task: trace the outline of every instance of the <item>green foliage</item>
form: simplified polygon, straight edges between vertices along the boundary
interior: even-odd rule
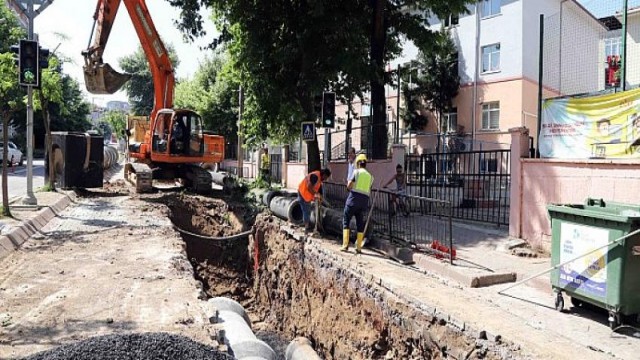
[[[316,0],[300,1],[280,0],[251,2],[236,0],[167,0],[182,11],[179,27],[191,38],[203,35],[202,19],[198,12],[202,6],[212,8],[216,24],[222,35],[212,42],[212,46],[227,41],[231,58],[228,74],[246,89],[246,105],[243,117],[243,127],[249,143],[259,143],[268,137],[277,141],[286,141],[298,135],[300,121],[316,121],[312,99],[324,90],[335,90],[340,100],[361,96],[369,81],[375,93],[373,98],[374,116],[384,119],[384,83],[392,79],[384,73],[385,63],[400,54],[402,38],[410,40],[422,48],[428,48],[433,41],[434,33],[426,27],[430,16],[466,12],[466,5],[475,0],[418,0],[404,3],[388,0],[364,0],[342,1]],[[317,142],[309,142],[310,169],[319,165]],[[374,16],[373,8],[383,9],[379,16]]]
[[[407,105],[405,119],[412,130],[422,130],[427,123],[427,118],[418,114],[420,109],[424,106],[442,118],[442,114],[446,112],[451,108],[452,102],[459,90],[459,82],[457,52],[455,45],[449,33],[444,29],[434,38],[435,42],[427,48],[419,50],[418,61],[413,65],[421,71],[412,73],[412,87],[404,86],[403,91]]]
[[[177,85],[175,95],[175,107],[190,109],[197,112],[202,116],[205,130],[209,130],[224,136],[229,142],[235,142],[237,138],[238,102],[238,84],[228,77],[222,76],[223,65],[228,61],[228,56],[217,52],[213,57],[205,60],[195,74],[193,79],[182,81]]]
[[[2,1],[0,4],[0,20],[0,53],[10,52],[10,45],[17,45],[20,39],[26,38],[26,31],[20,26],[17,18],[11,10],[6,6],[6,2]]]
[[[127,122],[127,118],[126,114],[120,111],[115,111],[111,110],[104,114],[102,119],[105,123],[109,125],[111,132],[116,134],[117,137],[122,137],[123,131],[125,130]]]
[[[124,86],[130,102],[132,106],[132,113],[135,115],[149,115],[154,105],[154,85],[149,63],[142,47],[143,46],[139,46],[136,52],[120,59],[119,64],[123,71],[132,75],[131,79]],[[175,48],[169,44],[166,47],[170,59],[174,69],[178,67],[179,61]]]

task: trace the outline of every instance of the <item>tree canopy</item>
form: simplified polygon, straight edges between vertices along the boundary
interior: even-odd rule
[[[132,75],[131,79],[123,86],[127,93],[129,102],[133,108],[131,110],[134,115],[149,115],[154,105],[154,89],[153,78],[150,70],[149,63],[142,47],[141,45],[134,53],[119,59],[119,65],[123,71]],[[174,69],[178,68],[179,60],[175,48],[170,44],[165,45]]]
[[[263,140],[266,136],[277,139],[298,134],[300,121],[316,120],[313,104],[313,97],[325,90],[335,90],[342,100],[370,89],[374,124],[382,125],[373,135],[378,157],[386,156],[386,142],[384,84],[392,79],[384,72],[387,62],[400,54],[402,40],[406,38],[423,48],[433,42],[434,32],[427,28],[429,18],[435,14],[443,17],[452,13],[462,13],[473,0],[426,0],[404,1],[380,0],[358,0],[343,2],[326,0],[249,2],[237,0],[167,0],[173,5],[181,9],[180,27],[188,37],[203,36],[202,18],[198,12],[201,6],[211,7],[216,25],[221,31],[221,37],[212,40],[213,45],[228,41],[230,50],[232,74],[247,90],[246,112],[243,116],[246,134]],[[308,142],[310,169],[319,166],[317,142]]]

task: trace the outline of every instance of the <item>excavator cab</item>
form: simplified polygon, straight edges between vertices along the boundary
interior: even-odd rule
[[[156,158],[169,156],[175,159],[183,157],[196,157],[200,158],[204,155],[205,139],[202,128],[202,118],[196,113],[189,110],[183,110],[163,109],[157,112],[155,121],[153,123],[153,135],[151,141],[152,155],[152,159]]]

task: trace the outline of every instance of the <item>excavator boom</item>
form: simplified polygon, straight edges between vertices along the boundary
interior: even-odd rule
[[[126,7],[135,29],[146,57],[149,62],[154,84],[154,93],[155,105],[150,115],[152,119],[160,108],[173,108],[173,93],[175,82],[174,71],[167,51],[161,40],[148,11],[145,0],[98,0],[94,17],[94,24],[95,38],[93,44],[86,50],[82,52],[85,58],[84,73],[87,90],[92,93],[103,94],[111,94],[117,91],[130,79],[131,75],[118,73],[108,64],[104,63],[102,57],[121,3]]]

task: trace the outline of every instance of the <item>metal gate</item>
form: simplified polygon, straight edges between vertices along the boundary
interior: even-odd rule
[[[509,219],[510,165],[510,150],[490,150],[488,151],[474,151],[439,153],[416,155],[410,155],[406,156],[407,187],[410,195],[437,199],[450,202],[452,206],[452,217],[460,219],[477,221],[502,225],[508,225]]]
[[[270,154],[270,171],[271,183],[280,184],[282,183],[282,154]]]

